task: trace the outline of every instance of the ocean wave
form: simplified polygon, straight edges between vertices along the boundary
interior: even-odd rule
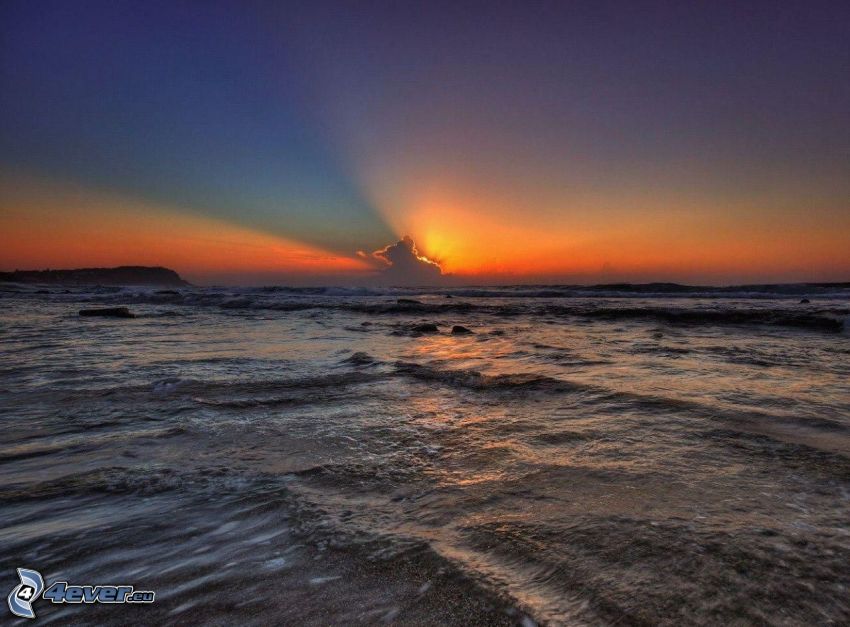
[[[449,385],[477,390],[516,390],[520,389],[535,390],[557,391],[561,392],[587,389],[584,385],[542,375],[527,373],[488,375],[469,369],[446,369],[433,366],[401,361],[395,363],[396,373],[424,381],[435,381]]]
[[[588,309],[582,313],[561,308],[549,308],[550,313],[559,312],[563,314],[580,315],[584,317],[612,320],[645,319],[657,320],[666,323],[684,325],[761,325],[790,327],[833,332],[841,332],[844,328],[844,319],[840,312],[830,313],[801,313],[790,311],[747,309],[686,309],[651,307],[639,308],[631,307],[615,308],[602,308]]]
[[[148,290],[122,291],[115,293],[87,293],[72,295],[71,299],[117,305],[169,305],[167,310],[155,312],[140,312],[141,317],[175,316],[185,313],[184,307],[216,308],[224,311],[241,312],[248,311],[303,312],[312,310],[332,311],[369,316],[419,316],[432,318],[471,315],[506,317],[520,316],[558,318],[572,317],[587,320],[651,320],[673,325],[773,326],[825,332],[840,332],[847,329],[850,307],[790,304],[785,299],[775,303],[743,306],[725,291],[699,295],[712,299],[709,303],[695,300],[693,305],[683,306],[653,302],[644,303],[634,300],[653,296],[641,291],[617,295],[622,301],[600,301],[600,293],[583,294],[588,298],[567,302],[560,298],[564,294],[558,290],[479,290],[457,289],[452,294],[478,300],[447,300],[430,293],[417,299],[397,296],[405,292],[369,290],[271,288],[264,290],[212,290],[205,287],[161,292]],[[492,298],[511,299],[500,302]],[[387,301],[386,296],[397,297]],[[850,289],[844,295],[850,297]]]
[[[833,603],[831,590],[809,584],[813,581],[831,581],[846,570],[847,548],[835,541],[829,557],[819,558],[816,548],[790,553],[775,537],[784,531],[768,527],[726,530],[697,526],[687,519],[672,518],[662,521],[615,515],[571,516],[563,526],[502,521],[471,526],[466,530],[471,549],[468,558],[490,577],[510,583],[509,591],[520,599],[534,603],[538,620],[556,623],[629,623],[676,624],[705,622],[723,624],[743,620],[748,623],[764,623],[766,607],[796,623],[808,622],[805,617],[821,615],[829,607],[829,619],[841,621],[843,611]],[[717,604],[717,579],[739,591],[746,603]],[[636,613],[634,601],[638,589],[647,603]]]
[[[745,298],[813,296],[818,298],[843,297],[850,295],[850,282],[839,283],[803,283],[706,286],[671,283],[621,283],[586,285],[570,285],[548,284],[531,285],[465,286],[420,288],[406,287],[329,286],[323,287],[268,286],[260,287],[181,287],[169,289],[141,286],[70,286],[9,283],[0,283],[0,291],[17,292],[35,292],[50,288],[55,294],[67,291],[97,293],[124,291],[130,293],[153,293],[165,296],[182,295],[203,291],[225,294],[275,294],[302,297],[326,296],[339,297],[399,297],[425,295],[494,298],[552,298],[590,295],[597,296],[666,296]]]
[[[248,475],[221,467],[179,471],[168,467],[152,468],[140,468],[116,466],[110,466],[71,474],[54,479],[7,485],[0,489],[0,503],[11,503],[77,495],[115,494],[148,496],[181,490],[193,493],[218,493],[243,489],[249,484],[257,484],[265,488],[272,479],[269,477]]]
[[[376,382],[387,376],[381,372],[365,372],[361,370],[346,370],[346,371],[303,377],[238,381],[213,381],[182,384],[178,389],[180,395],[191,397],[194,402],[204,405],[222,408],[245,408],[282,405],[311,404],[335,399],[350,393],[349,387]],[[286,394],[279,394],[285,390]]]
[[[103,431],[95,433],[90,431],[83,433],[78,429],[71,430],[46,438],[37,436],[0,449],[0,465],[9,464],[27,459],[68,453],[75,450],[86,450],[107,444],[115,446],[129,445],[135,440],[170,438],[185,433],[185,429],[177,425],[171,426],[125,430]],[[118,421],[101,421],[97,427],[115,427]]]

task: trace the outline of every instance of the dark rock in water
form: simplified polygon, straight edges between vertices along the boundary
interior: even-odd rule
[[[450,294],[446,294],[448,295],[445,295],[445,298],[450,299],[454,297]]]
[[[179,296],[180,294],[181,293],[175,290],[165,289],[167,290],[159,290],[155,291],[155,294],[160,295],[172,295]]]
[[[473,334],[473,331],[463,326],[459,325],[454,325],[451,332],[454,335],[460,335]]]
[[[356,365],[371,365],[376,363],[376,359],[367,353],[363,352],[355,352],[348,358],[343,361],[346,363],[350,363]]]
[[[112,308],[90,309],[79,310],[79,316],[96,317],[134,318],[136,318],[135,314],[131,313],[127,307],[114,307]]]
[[[398,299],[397,300],[397,304],[403,304],[420,305],[423,303],[422,302],[414,299],[400,298]]]
[[[425,323],[423,324],[415,325],[411,330],[418,333],[438,333],[439,330],[436,324],[430,323]]]
[[[810,304],[810,300],[806,298],[804,298],[800,300],[800,304]]]

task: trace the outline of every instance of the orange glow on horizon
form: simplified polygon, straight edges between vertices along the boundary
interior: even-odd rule
[[[475,188],[424,186],[420,189],[395,189],[395,198],[385,197],[378,207],[395,207],[383,216],[400,237],[410,234],[416,244],[420,260],[436,262],[454,283],[672,281],[728,283],[732,282],[846,280],[850,277],[850,251],[842,234],[850,232],[850,216],[804,222],[756,204],[718,208],[703,200],[610,194],[574,199],[518,199],[491,190],[485,195]],[[370,283],[384,267],[371,253],[340,255],[311,245],[190,212],[109,193],[31,179],[0,175],[3,244],[0,248],[0,270],[127,265],[160,265],[170,267],[197,283],[224,276],[233,281],[278,281]]]
[[[0,250],[0,267],[7,270],[132,265],[152,265],[169,267],[189,277],[220,273],[285,273],[289,275],[328,275],[338,273],[362,273],[372,271],[371,266],[359,258],[341,256],[303,243],[272,235],[222,221],[115,195],[74,187],[1,177],[0,184],[2,194],[3,234],[4,244]]]
[[[630,277],[636,280],[675,279],[744,281],[763,277],[792,280],[816,280],[822,276],[838,277],[831,280],[846,280],[850,272],[850,252],[835,229],[810,223],[791,225],[782,220],[761,218],[759,207],[747,207],[739,211],[717,211],[703,202],[658,198],[591,198],[566,206],[563,210],[531,211],[504,198],[481,195],[476,189],[462,192],[429,189],[411,192],[407,211],[383,215],[399,234],[411,233],[422,255],[439,262],[444,272],[472,280],[499,277],[506,280],[538,277],[542,280],[564,277],[622,280],[618,277]],[[744,209],[755,217],[740,224]],[[403,203],[396,199],[391,205],[397,207]]]

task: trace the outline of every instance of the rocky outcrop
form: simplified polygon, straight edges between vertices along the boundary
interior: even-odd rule
[[[424,333],[422,334],[438,333],[439,330],[436,324],[430,323],[425,323],[419,324],[411,328],[414,333]]]
[[[150,285],[174,287],[186,286],[190,284],[184,280],[173,270],[162,267],[128,266],[121,266],[112,268],[93,268],[58,270],[49,270],[4,272],[0,273],[0,281],[41,284],[82,285]]]

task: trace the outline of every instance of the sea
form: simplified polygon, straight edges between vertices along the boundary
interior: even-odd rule
[[[5,284],[0,285],[0,589],[4,596],[19,583],[16,568],[35,569],[49,585],[131,585],[156,594],[150,605],[33,603],[39,624],[302,625],[850,625],[850,288],[822,286],[726,288],[528,286],[436,289],[63,287]],[[127,306],[136,318],[80,317],[80,309]]]

